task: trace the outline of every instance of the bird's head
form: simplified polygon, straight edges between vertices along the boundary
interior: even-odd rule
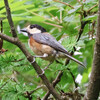
[[[35,24],[31,25],[28,25],[27,27],[20,30],[21,32],[25,32],[29,35],[31,35],[35,33],[41,33],[46,32],[46,29],[45,29],[39,25]]]

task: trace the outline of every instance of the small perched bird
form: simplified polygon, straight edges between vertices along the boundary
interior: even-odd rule
[[[29,46],[36,55],[35,57],[39,57],[45,60],[46,60],[50,61],[50,65],[54,60],[57,60],[59,58],[67,58],[72,60],[85,67],[83,63],[76,59],[71,56],[70,55],[66,49],[52,36],[45,30],[47,29],[45,29],[39,25],[35,24],[31,25],[30,25],[23,29],[21,29],[22,32],[26,32],[28,34],[29,40],[28,42]]]

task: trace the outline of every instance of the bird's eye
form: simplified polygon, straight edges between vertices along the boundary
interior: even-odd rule
[[[30,25],[30,29],[33,29],[34,27],[34,25]]]

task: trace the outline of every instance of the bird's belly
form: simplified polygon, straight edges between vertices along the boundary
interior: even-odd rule
[[[31,50],[37,55],[40,56],[44,55],[43,54],[40,49],[39,49],[34,46],[30,46]]]
[[[39,56],[43,56],[45,54],[49,55],[46,57],[39,57],[45,60],[52,61],[55,59],[55,54],[54,56],[53,51],[46,49],[42,49],[44,48],[40,49],[37,48],[33,46],[31,48],[34,53]]]
[[[51,61],[55,59],[55,57],[56,51],[51,47],[50,46],[38,43],[33,40],[29,40],[29,46],[34,53],[39,56],[43,56],[45,54],[49,55],[46,57],[41,57],[42,59]]]

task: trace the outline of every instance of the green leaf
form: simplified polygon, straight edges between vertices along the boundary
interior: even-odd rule
[[[97,14],[96,14],[89,16],[83,19],[84,21],[91,20],[96,20],[97,18]]]
[[[62,41],[62,45],[69,51],[73,49],[73,48],[76,44],[76,37],[74,36],[72,37],[65,37]]]
[[[23,17],[25,16],[21,17],[17,17],[19,16],[15,17],[14,15],[13,20],[14,21],[21,21],[21,20],[34,21],[41,22],[45,20],[45,19],[38,16],[32,16],[34,17],[30,16]],[[9,20],[5,19],[4,22],[7,22]]]
[[[78,5],[73,7],[75,8],[73,10],[72,8],[69,12],[68,10],[68,14],[70,14],[74,13],[80,9],[82,5]]]
[[[29,0],[24,0],[22,1],[18,1],[14,3],[11,3],[9,4],[11,11],[15,11],[24,9],[32,7],[34,7],[34,5],[21,5],[28,1]],[[7,12],[6,11],[6,9],[4,7],[0,12],[1,13]]]
[[[88,69],[85,73],[83,73],[82,77],[83,75],[82,80],[82,81],[80,82],[85,83],[89,80],[89,75],[91,71],[91,67],[89,68]]]
[[[5,6],[4,4],[4,0],[0,0],[0,6],[1,8]],[[11,3],[15,0],[8,0],[9,3]]]
[[[40,10],[44,10],[48,12],[54,10],[58,10],[58,8],[57,7],[49,6],[47,7],[40,8]]]

